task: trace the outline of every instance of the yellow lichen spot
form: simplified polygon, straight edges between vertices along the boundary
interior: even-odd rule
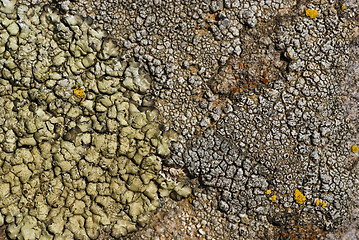
[[[322,205],[320,206],[324,207],[326,206],[326,203],[325,202],[318,199],[317,199],[315,203],[316,206]]]
[[[275,201],[277,197],[275,196],[277,195],[274,195],[270,197],[269,200],[273,202]]]
[[[43,82],[46,77],[49,73],[50,72],[46,72],[46,74],[41,77],[40,81],[42,81]]]
[[[187,199],[188,199],[189,203],[193,204],[192,203],[195,197],[193,196],[195,195],[190,194]]]
[[[294,60],[293,54],[289,51],[286,53],[286,57],[292,60]]]
[[[353,153],[357,153],[359,150],[359,148],[355,145],[354,144],[351,148],[351,149]]]
[[[297,203],[299,204],[303,204],[306,199],[306,197],[297,189],[296,189],[294,194],[294,198]]]
[[[74,89],[74,92],[75,96],[82,99],[81,102],[81,103],[83,102],[85,98],[84,89],[76,87],[78,88]]]
[[[341,11],[342,9],[344,11],[346,8],[345,4],[344,6],[343,4],[341,7]]]
[[[310,17],[312,19],[316,18],[318,15],[318,14],[317,10],[311,9],[307,9],[306,12],[306,16]]]
[[[271,190],[266,190],[265,194],[267,195],[271,193]]]

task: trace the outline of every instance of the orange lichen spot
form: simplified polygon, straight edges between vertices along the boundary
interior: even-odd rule
[[[285,55],[288,59],[293,60],[294,60],[294,58],[293,53],[292,53],[289,51],[285,53]]]
[[[50,72],[46,72],[46,74],[41,77],[40,81],[42,81],[43,82],[46,77],[49,73]]]
[[[303,204],[306,199],[306,197],[297,189],[296,189],[294,194],[294,198],[297,203],[299,204]]]
[[[307,9],[306,12],[306,16],[310,17],[312,19],[316,18],[318,15],[318,11],[313,9]]]
[[[239,77],[237,74],[235,77],[238,81]]]
[[[278,29],[274,29],[275,33],[279,32],[278,31]]]
[[[353,153],[357,153],[359,150],[359,148],[355,145],[354,144],[351,148],[351,149]]]
[[[245,56],[242,54],[239,56],[242,58]]]
[[[266,78],[260,78],[260,81],[266,84],[270,81]]]
[[[341,7],[341,11],[342,9],[344,11],[346,8],[345,4],[344,6],[343,4]]]
[[[262,63],[265,65],[268,63],[265,61]]]
[[[247,83],[246,85],[243,86],[246,90],[248,87]]]
[[[263,70],[262,74],[265,78],[267,75],[267,71],[265,70]]]
[[[244,67],[242,63],[239,63],[239,66],[244,69]]]
[[[271,193],[271,190],[267,189],[269,190],[266,190],[265,194],[267,195]]]
[[[229,69],[232,68],[232,65],[229,65],[228,67]]]
[[[209,19],[213,21],[213,22],[217,21],[217,15],[218,15],[220,11],[218,11],[214,13],[207,13],[205,16],[206,19]]]
[[[76,97],[80,98],[82,99],[80,103],[84,103],[83,102],[85,98],[84,89],[80,88],[77,87],[77,88],[73,90]]]
[[[269,200],[273,202],[275,201],[277,197],[275,196],[277,195],[274,195],[270,197]]]
[[[316,207],[317,206],[321,205],[322,207],[326,207],[326,203],[325,202],[318,199],[317,199],[315,203]]]
[[[239,87],[235,87],[234,89],[233,87],[233,93],[236,93],[238,91]]]

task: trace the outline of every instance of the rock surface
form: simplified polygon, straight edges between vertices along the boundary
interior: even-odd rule
[[[44,1],[19,1],[3,0],[1,4],[0,52],[2,56],[0,94],[0,151],[2,184],[9,185],[2,190],[1,213],[8,228],[8,237],[21,238],[21,231],[35,238],[40,235],[51,239],[55,234],[77,239],[119,237],[130,239],[302,239],[308,238],[337,239],[357,238],[358,196],[357,153],[352,152],[352,146],[358,143],[358,55],[359,37],[358,1],[336,1],[160,1],[55,1],[44,7]],[[167,214],[173,215],[174,221],[157,221]],[[167,200],[169,196],[177,200],[184,197],[189,199],[175,203]],[[150,214],[161,205],[157,216]],[[183,169],[191,179],[179,174]],[[169,177],[182,182],[176,185]],[[187,183],[194,189],[192,196],[189,189]]]

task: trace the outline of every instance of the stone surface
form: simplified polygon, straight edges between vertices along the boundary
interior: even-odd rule
[[[39,233],[38,229],[30,230],[35,223],[45,237],[47,233],[42,226],[46,214],[51,222],[48,229],[51,233],[79,239],[83,236],[104,239],[126,235],[127,239],[254,239],[357,238],[357,155],[350,150],[358,141],[358,17],[358,3],[354,0],[341,2],[327,1],[194,1],[190,2],[172,1],[57,1],[46,7],[38,1],[20,0],[15,8],[14,1],[5,1],[1,2],[0,54],[2,54],[0,94],[0,124],[1,168],[5,183],[12,183],[9,197],[3,200],[2,212],[12,234],[17,234],[24,225],[12,215],[18,211],[13,203],[23,201],[25,213],[36,202],[41,202],[32,190],[25,194],[23,189],[40,189],[53,210],[48,213],[32,212],[32,216],[38,215],[36,223],[24,215],[31,237]],[[165,213],[181,215],[175,222],[166,221],[144,227],[151,217],[150,212],[160,206]],[[188,195],[188,191],[163,180],[163,176],[174,177],[194,187],[193,195]],[[12,157],[19,148],[31,149],[33,160]],[[180,194],[193,204],[167,203],[167,197],[178,199]],[[77,206],[85,204],[84,216],[73,215]],[[302,204],[296,203],[296,188],[306,197]],[[176,175],[182,168],[192,180]],[[312,18],[305,13],[309,8],[318,15]],[[181,209],[176,214],[165,206]],[[179,169],[163,167],[159,159],[163,159],[166,165]],[[69,212],[60,211],[58,206],[66,206]],[[184,230],[180,232],[173,230],[173,224]],[[17,199],[22,194],[32,201]],[[24,163],[29,170],[21,175]],[[172,138],[169,130],[177,133],[177,138]],[[27,176],[42,176],[33,180]],[[137,234],[131,232],[143,227]]]

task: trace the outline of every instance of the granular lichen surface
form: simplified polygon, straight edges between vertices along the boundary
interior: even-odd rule
[[[22,239],[21,229],[28,230],[30,238],[64,236],[75,239],[121,237],[132,239],[321,239],[359,238],[356,220],[358,209],[358,119],[359,33],[357,1],[239,1],[235,0],[213,1],[136,1],[49,1],[50,7],[36,1],[22,0],[18,2],[1,0],[1,7],[1,107],[0,111],[1,181],[1,223],[5,222],[9,237]],[[189,178],[182,181],[192,184],[193,192],[169,180],[168,176],[176,177],[183,169]],[[178,200],[175,192],[185,198],[182,202],[166,204],[168,195]],[[169,213],[175,221],[160,220]],[[160,211],[153,218],[152,211]]]

